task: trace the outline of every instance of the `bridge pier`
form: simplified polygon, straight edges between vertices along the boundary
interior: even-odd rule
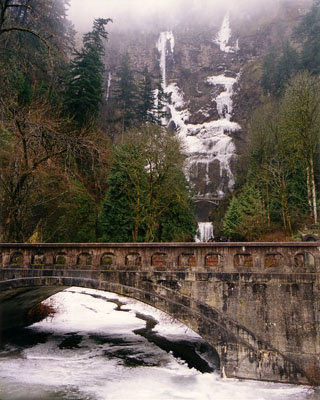
[[[68,286],[80,286],[113,292],[142,301],[159,309],[190,327],[216,349],[220,357],[222,373],[228,377],[242,378],[281,382],[320,385],[320,327],[319,320],[320,298],[320,258],[319,243],[195,243],[171,244],[51,244],[26,245],[22,244],[0,244],[0,309],[2,313],[2,330],[22,322],[21,315],[38,302],[50,295]]]

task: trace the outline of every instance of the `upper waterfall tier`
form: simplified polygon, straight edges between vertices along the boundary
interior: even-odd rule
[[[173,54],[174,49],[174,45],[175,45],[173,33],[170,31],[161,32],[157,45],[157,48],[161,56],[160,59],[160,64],[161,74],[163,82],[164,88],[166,85],[166,58],[169,51]]]
[[[213,40],[220,48],[221,51],[224,52],[229,53],[233,53],[239,51],[239,44],[237,39],[235,46],[230,46],[229,42],[230,42],[232,34],[230,26],[230,21],[229,12],[227,12],[226,16],[225,16],[220,29],[218,33]]]
[[[187,103],[184,99],[184,92],[175,81],[168,84],[167,69],[167,55],[173,55],[175,43],[175,39],[172,31],[161,32],[157,45],[160,55],[159,59],[164,91],[168,98],[166,105],[171,114],[167,125],[175,128],[184,142],[187,155],[186,175],[195,188],[198,196],[214,195],[221,198],[226,194],[226,190],[233,190],[234,180],[230,164],[236,150],[229,133],[241,130],[240,126],[232,120],[233,103],[232,99],[234,86],[238,79],[222,75],[208,76],[204,82],[197,82],[207,84],[213,87],[211,102],[208,107],[217,108],[218,116],[204,123],[196,124],[190,123],[191,113]],[[223,178],[220,183],[214,182],[216,176]],[[199,113],[204,111],[200,109]]]

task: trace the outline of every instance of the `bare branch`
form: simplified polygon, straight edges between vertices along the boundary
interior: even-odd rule
[[[4,28],[0,29],[0,35],[7,32],[14,31],[19,31],[29,33],[33,35],[39,39],[44,43],[48,50],[49,52],[50,48],[50,47],[47,41],[38,34],[32,30],[27,28],[21,27],[7,27],[9,28]]]

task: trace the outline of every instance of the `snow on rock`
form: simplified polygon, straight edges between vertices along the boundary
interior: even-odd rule
[[[166,105],[169,108],[171,117],[169,124],[173,123],[185,144],[185,150],[188,156],[186,170],[186,174],[190,176],[191,168],[195,165],[205,164],[207,172],[204,178],[207,184],[210,184],[209,169],[209,164],[215,160],[219,161],[220,167],[220,177],[225,172],[228,178],[228,189],[232,190],[234,183],[234,179],[230,166],[230,162],[235,152],[235,147],[229,134],[241,129],[237,123],[231,121],[233,106],[232,102],[233,88],[238,78],[228,77],[224,75],[212,76],[207,78],[207,83],[214,86],[219,84],[225,90],[211,100],[217,104],[219,119],[201,124],[189,124],[190,112],[188,109],[188,104],[184,99],[184,94],[181,88],[175,83],[171,83],[167,85],[166,72],[166,62],[168,54],[173,53],[175,44],[173,32],[166,31],[161,33],[157,44],[157,48],[160,54],[160,65],[163,82],[163,88],[169,99]],[[226,44],[229,42],[231,35],[229,20],[229,15],[227,14],[220,32],[219,41]],[[224,194],[221,186],[215,194],[222,198]]]
[[[188,124],[187,122],[190,116],[190,112],[186,109],[184,109],[185,103],[183,99],[183,91],[175,84],[170,84],[164,91],[171,96],[171,101],[168,105],[171,115],[171,119],[177,128],[179,134],[185,144],[185,150],[188,155],[187,166],[187,171],[191,168],[192,164],[202,162],[209,162],[215,160],[220,162],[221,171],[225,170],[229,178],[229,189],[233,189],[234,179],[230,167],[230,161],[235,151],[235,147],[228,133],[236,131],[241,128],[237,123],[230,121],[231,114],[224,118],[214,121],[207,122],[203,124]],[[232,89],[226,97],[229,108],[232,111],[232,101],[231,103]],[[221,110],[224,103],[221,102]]]
[[[213,99],[217,104],[217,108],[220,118],[225,118],[228,120],[230,120],[232,116],[233,106],[232,98],[233,92],[233,85],[237,82],[237,78],[233,78],[222,75],[212,76],[207,79],[207,82],[212,85],[219,85],[223,86],[226,90]]]
[[[229,12],[227,12],[226,16],[225,16],[220,29],[218,33],[214,39],[213,38],[213,42],[219,46],[221,51],[227,53],[234,53],[238,51],[239,51],[239,41],[237,40],[235,46],[232,46],[228,45],[230,41],[231,37],[231,32],[230,23]]]

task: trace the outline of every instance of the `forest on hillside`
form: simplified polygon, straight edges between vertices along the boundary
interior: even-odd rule
[[[108,98],[105,68],[105,45],[108,40],[108,27],[117,22],[102,17],[94,20],[91,30],[82,36],[82,46],[76,46],[74,27],[67,17],[68,0],[0,0],[0,242],[146,242],[194,241],[197,228],[191,188],[184,174],[185,155],[182,142],[174,132],[166,129],[166,99],[161,79],[152,79],[146,64],[139,74],[131,67],[130,50],[122,55],[112,96],[112,109],[105,113],[105,103]],[[250,137],[247,152],[240,157],[234,193],[226,198],[212,216],[216,234],[232,240],[262,240],[279,231],[288,239],[307,227],[318,230],[319,193],[320,89],[319,84],[320,62],[320,0],[315,0],[311,10],[301,17],[291,35],[274,43],[261,61],[262,107],[254,111],[249,125]]]
[[[183,173],[184,158],[181,143],[175,135],[161,126],[164,116],[161,81],[156,88],[152,87],[147,66],[141,72],[142,78],[138,83],[132,73],[129,54],[124,54],[114,95],[116,100],[112,120],[106,121],[100,111],[105,101],[105,78],[104,57],[110,19],[96,18],[90,31],[83,35],[82,47],[76,50],[74,28],[67,18],[68,0],[26,0],[22,1],[0,0],[0,241],[5,242],[79,242],[116,241],[191,241],[196,233],[196,224],[191,197],[191,191]],[[113,131],[122,137],[117,147],[113,143]]]
[[[214,219],[214,223],[222,233],[233,240],[292,239],[301,239],[301,233],[312,232],[319,233],[319,175],[320,111],[320,0],[314,0],[312,8],[299,19],[291,34],[272,44],[268,52],[261,61],[261,84],[264,94],[262,101],[263,105],[255,110],[249,125],[249,146],[240,163],[246,164],[246,173],[239,175],[235,191],[222,205]]]

